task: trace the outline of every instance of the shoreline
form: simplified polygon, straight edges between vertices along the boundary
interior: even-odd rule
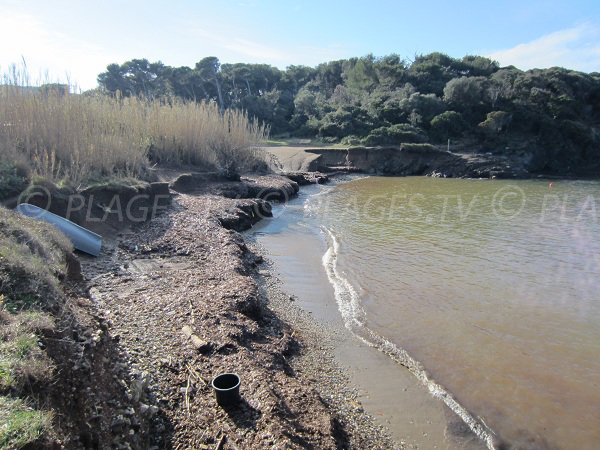
[[[107,333],[117,342],[130,370],[128,393],[142,389],[146,411],[150,409],[148,442],[158,448],[249,448],[367,448],[402,448],[364,413],[344,374],[328,361],[334,360],[325,345],[298,321],[282,320],[281,310],[270,306],[276,302],[274,294],[269,298],[261,287],[259,267],[264,258],[249,249],[244,238],[232,229],[245,229],[261,216],[256,207],[264,207],[260,200],[228,198],[221,193],[238,183],[203,183],[187,194],[179,193],[166,211],[151,221],[121,232],[108,242],[99,258],[82,258],[82,270],[95,308],[109,326]],[[236,407],[224,409],[217,406],[209,386],[211,378],[220,372],[240,372],[242,402]],[[260,190],[287,192],[298,191],[295,183],[281,177],[251,177],[244,182]],[[317,387],[319,378],[326,378],[329,386],[339,388],[335,395],[324,394]],[[307,348],[315,363],[298,363]],[[129,429],[125,422],[124,438],[126,443]]]
[[[388,346],[382,346],[380,341],[373,342],[373,336],[366,340],[345,324],[340,312],[337,297],[331,277],[331,267],[325,271],[323,253],[330,254],[332,250],[330,243],[323,249],[319,249],[305,236],[296,235],[293,244],[289,242],[290,235],[275,238],[276,243],[272,243],[278,255],[296,255],[272,257],[262,243],[257,243],[266,255],[271,273],[286,292],[292,293],[293,307],[308,311],[310,318],[320,326],[326,327],[335,342],[335,360],[347,371],[355,386],[360,389],[362,400],[366,401],[365,410],[380,416],[378,422],[390,428],[392,435],[413,448],[482,449],[496,444],[493,432],[479,422],[454,399],[453,395],[429,378],[420,364],[402,350],[394,347],[395,352],[390,351],[390,344],[381,338]],[[266,237],[250,236],[251,241],[260,241]],[[306,285],[306,280],[310,280],[311,287]],[[258,230],[261,235],[270,233]],[[397,356],[402,351],[403,359]],[[293,219],[288,226],[293,226]],[[275,274],[277,268],[281,273]]]
[[[259,233],[263,242],[271,250],[274,257],[278,262],[278,269],[286,283],[286,291],[294,293],[296,297],[295,302],[303,307],[302,302],[309,304],[309,308],[314,312],[314,305],[302,299],[302,291],[306,290],[306,296],[315,298],[314,302],[323,301],[319,295],[315,295],[315,291],[320,289],[321,283],[309,269],[296,261],[307,259],[309,254],[316,253],[320,256],[329,253],[332,246],[331,242],[325,243],[328,228],[334,231],[340,239],[342,252],[339,264],[340,275],[346,279],[337,283],[343,285],[345,281],[350,283],[352,288],[366,293],[365,308],[372,314],[373,320],[366,322],[367,327],[378,332],[380,336],[384,337],[401,346],[407,345],[406,350],[415,349],[415,353],[409,353],[423,363],[426,369],[409,357],[408,362],[403,365],[414,366],[413,371],[423,375],[422,379],[427,382],[427,387],[433,388],[432,393],[436,394],[451,404],[461,403],[465,408],[457,406],[462,416],[466,408],[467,419],[471,418],[489,430],[487,442],[489,448],[503,448],[512,445],[522,445],[529,448],[549,448],[559,445],[569,448],[564,439],[565,433],[557,433],[549,427],[545,428],[537,427],[541,423],[569,423],[569,431],[572,439],[581,439],[582,447],[588,448],[590,441],[583,438],[593,434],[592,429],[586,421],[586,425],[568,421],[580,415],[572,413],[578,409],[584,410],[593,404],[593,399],[586,403],[584,395],[577,399],[579,393],[577,383],[581,384],[581,379],[566,380],[564,386],[568,386],[558,395],[548,395],[544,389],[548,386],[540,382],[538,391],[532,390],[532,398],[539,401],[528,403],[518,396],[511,396],[511,392],[506,390],[521,388],[528,382],[538,378],[536,370],[522,370],[523,367],[536,367],[535,355],[525,355],[520,364],[511,366],[511,358],[514,362],[517,358],[509,352],[500,352],[507,347],[503,343],[501,337],[487,342],[482,341],[482,345],[486,345],[486,355],[493,355],[488,359],[483,358],[474,360],[474,364],[456,364],[444,356],[453,354],[451,346],[456,342],[461,341],[447,340],[437,345],[438,335],[436,340],[427,340],[427,335],[421,333],[415,327],[411,327],[411,323],[406,323],[407,329],[411,329],[415,333],[408,333],[401,327],[393,328],[396,316],[392,315],[384,316],[372,305],[379,306],[375,301],[379,298],[374,295],[380,295],[382,299],[387,299],[386,294],[379,286],[386,286],[394,289],[395,285],[388,284],[386,280],[372,270],[365,269],[360,264],[368,264],[372,261],[378,262],[377,257],[386,253],[385,248],[376,241],[378,234],[372,234],[376,238],[366,241],[369,243],[363,246],[361,239],[366,235],[357,233],[354,239],[354,225],[344,225],[353,223],[355,210],[344,205],[354,205],[352,195],[362,195],[363,189],[360,182],[332,191],[326,187],[315,189],[307,189],[299,201],[294,200],[292,205],[285,209],[286,215],[279,218],[283,225],[275,225],[276,220]],[[546,408],[536,411],[532,410],[531,417],[524,417],[530,406],[534,407],[545,403],[547,398],[563,400],[564,412],[570,409],[572,414],[561,414],[546,412]],[[384,180],[380,178],[371,186],[365,181],[364,189],[367,193],[362,197],[363,201],[382,191],[379,183],[385,187],[394,186],[398,190],[402,189],[403,180]],[[525,182],[522,186],[535,204],[540,204],[542,198],[547,194],[546,183],[529,183]],[[405,254],[416,255],[423,250],[421,246],[402,245],[406,239],[394,248],[395,252],[390,253],[391,257],[395,255],[401,256],[390,261],[398,261],[399,268],[403,267],[401,259]],[[512,380],[511,374],[516,374],[514,379],[520,383],[503,385],[492,378],[492,382],[488,382],[489,378],[480,376],[477,370],[479,361],[483,362],[481,366],[498,370],[486,370],[488,374]],[[483,183],[481,188],[476,186],[473,188],[482,195],[488,195],[496,189],[496,183]],[[561,195],[576,193],[580,187],[579,183],[565,183],[562,187]],[[307,247],[307,240],[305,236],[311,234],[324,243],[316,250]],[[418,295],[426,285],[421,278],[416,278],[420,282],[412,284],[410,293],[418,293],[411,298],[421,299]],[[394,291],[395,295],[390,297],[390,303],[386,304],[382,301],[383,307],[390,306],[382,311],[394,312],[393,300],[402,295],[402,290]],[[422,336],[430,346],[431,352],[423,351],[419,352],[423,347],[418,345],[416,338]],[[412,311],[422,311],[416,301],[410,304],[410,309],[404,308],[407,317],[412,317]],[[428,193],[426,185],[436,180],[413,179],[422,190]],[[289,286],[301,283],[308,279],[317,286],[305,287],[300,286],[295,290],[289,290]],[[344,304],[352,301],[351,296],[343,299],[338,296],[337,300],[341,303],[341,315],[345,316]],[[504,412],[505,421],[488,406],[490,404]],[[530,224],[529,219],[535,221],[537,217],[534,210],[531,216],[524,215],[524,223]],[[391,229],[399,236],[403,236],[402,223]],[[569,232],[569,225],[557,229],[558,237],[562,237],[564,232]],[[442,326],[446,317],[453,317],[442,313],[437,322]],[[375,285],[363,281],[363,275],[369,280],[378,280],[381,284]],[[539,364],[541,376],[551,372]],[[311,264],[317,266],[323,271],[321,264],[312,257]],[[357,315],[349,314],[348,319],[356,318],[361,321],[360,310]],[[387,347],[385,340],[369,340]],[[391,272],[381,268],[386,277],[394,277]],[[471,182],[459,182],[468,185],[464,192],[470,192]],[[445,355],[440,354],[439,348],[450,349]],[[359,327],[359,333],[368,338],[368,329],[361,333]],[[582,291],[582,298],[594,298],[587,296],[587,291]],[[543,336],[544,329],[541,327],[536,329]],[[315,194],[314,200],[306,199],[311,194]],[[587,367],[595,368],[595,364],[591,361]],[[326,197],[330,195],[333,201],[329,204]],[[480,296],[471,295],[471,298],[476,301]],[[504,355],[509,355],[505,362],[501,361]],[[539,349],[546,348],[541,340]],[[435,183],[445,185],[445,181],[440,180]],[[400,355],[401,363],[408,360]],[[498,349],[498,356],[494,355],[493,349]],[[516,405],[522,405],[522,408],[510,408]],[[583,181],[583,187],[589,188],[588,184]],[[548,329],[548,335],[552,336],[552,330]],[[543,355],[547,353],[542,350],[538,354]],[[478,331],[472,334],[477,339]],[[396,270],[395,266],[391,264],[391,270]],[[437,362],[442,360],[445,364],[441,365]],[[578,203],[574,203],[573,208],[577,208]],[[408,233],[415,231],[409,227]],[[473,276],[472,280],[478,280],[477,276]],[[440,358],[432,360],[432,355]],[[580,354],[573,350],[572,355]],[[461,361],[459,354],[456,361]],[[571,213],[571,205],[567,210]],[[472,374],[472,382],[468,381]],[[537,229],[534,222],[533,230]],[[388,261],[384,258],[383,265]],[[375,232],[381,231],[375,227]],[[390,350],[396,350],[392,345]],[[469,373],[466,368],[472,368]],[[549,385],[551,390],[555,385]],[[489,404],[484,403],[489,398]],[[572,397],[575,401],[570,404]],[[350,313],[354,309],[349,307]],[[464,372],[467,376],[460,376]],[[487,389],[480,389],[483,385]],[[452,320],[446,323],[453,324]],[[419,355],[424,355],[422,360]],[[575,356],[572,361],[577,361]],[[436,381],[441,383],[441,388]],[[327,287],[331,288],[328,282]],[[448,262],[445,258],[443,262]],[[304,211],[308,212],[307,216]],[[308,277],[305,272],[309,273]]]
[[[522,155],[505,155],[479,151],[450,152],[445,150],[443,145],[428,151],[416,151],[396,146],[329,148],[291,145],[289,146],[268,146],[263,148],[271,159],[271,166],[275,171],[288,172],[321,172],[326,174],[345,173],[384,176],[427,176],[447,178],[528,180],[529,179],[568,180],[597,180],[599,175],[595,173],[579,172],[547,173],[530,169],[528,159]]]
[[[406,363],[395,361],[377,346],[363,344],[342,324],[335,298],[329,313],[340,321],[333,327],[319,314],[304,307],[302,297],[290,294],[276,274],[270,253],[252,238],[239,234],[273,213],[268,199],[287,201],[298,194],[300,185],[328,181],[324,174],[305,173],[284,177],[276,175],[243,177],[240,181],[215,180],[186,173],[170,183],[173,202],[150,220],[113,230],[107,238],[99,258],[80,257],[90,314],[99,321],[114,358],[91,352],[89,366],[100,367],[85,384],[91,397],[104,398],[97,406],[109,411],[112,405],[106,395],[106,370],[117,373],[115,381],[126,389],[116,405],[123,414],[102,424],[101,435],[90,431],[91,440],[121,445],[137,448],[141,438],[152,448],[175,448],[192,445],[198,448],[255,448],[266,445],[278,448],[313,446],[317,448],[424,448],[471,449],[473,435],[458,414],[447,409],[455,398],[445,390],[430,393]],[[238,407],[225,409],[217,407],[210,386],[211,377],[222,372],[242,372],[242,402]],[[360,364],[368,361],[387,373],[382,379],[394,382],[397,393],[391,396],[368,390],[374,376]],[[411,414],[423,422],[409,429],[398,423],[414,419]],[[338,182],[354,180],[354,174],[339,173]],[[490,436],[487,448],[499,448],[500,442]],[[438,437],[415,439],[415,430]],[[405,416],[389,418],[399,407]],[[396,382],[399,371],[405,372],[402,383]],[[324,273],[320,253],[316,267]],[[76,443],[79,437],[71,435],[66,442]]]

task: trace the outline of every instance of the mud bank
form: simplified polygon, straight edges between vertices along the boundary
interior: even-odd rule
[[[362,147],[315,149],[296,147],[271,147],[266,149],[272,155],[274,167],[284,171],[297,170],[331,172],[341,171],[394,176],[427,175],[460,178],[529,178],[533,176],[527,169],[528,158],[523,156],[508,156],[477,153],[453,153],[434,146],[412,147],[407,145],[399,147]]]

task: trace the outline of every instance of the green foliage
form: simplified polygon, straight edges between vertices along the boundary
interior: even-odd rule
[[[0,201],[5,200],[18,195],[25,190],[29,183],[29,174],[25,165],[20,165],[10,161],[0,161]]]
[[[398,145],[402,143],[416,143],[426,141],[426,137],[421,129],[408,124],[397,124],[387,127],[382,127],[372,130],[367,137],[362,140],[362,143],[367,146],[384,145]]]
[[[29,407],[21,399],[14,399],[4,396],[0,396],[0,438],[0,449],[20,449],[28,444],[32,444],[50,429],[52,418],[51,413],[35,410]]]
[[[512,132],[533,145],[556,145],[550,157],[574,152],[581,145],[586,149],[578,160],[580,164],[592,155],[597,142],[589,138],[590,132],[600,121],[600,76],[559,68],[523,71],[511,66],[501,68],[496,61],[477,55],[454,58],[439,52],[417,55],[411,63],[394,54],[381,57],[371,55],[327,62],[314,67],[292,66],[283,71],[268,65],[252,64],[218,64],[216,57],[206,58],[194,68],[170,68],[156,63],[152,68],[136,60],[120,66],[111,65],[100,79],[103,90],[142,93],[148,77],[145,73],[154,74],[150,81],[165,88],[165,94],[212,101],[226,107],[243,108],[252,116],[269,124],[275,134],[286,132],[296,136],[332,138],[348,143],[364,142],[369,145],[383,145],[417,137],[398,135],[391,127],[402,123],[420,129],[418,135],[427,140],[463,139],[486,146],[500,146],[499,133],[508,140]],[[166,80],[162,85],[156,81],[161,77]],[[141,67],[141,74],[131,69]],[[141,78],[145,83],[132,82]]]
[[[470,76],[482,76],[486,77],[491,75],[495,72],[499,70],[499,66],[498,62],[489,59],[485,57],[474,55],[467,55],[461,59],[462,65],[462,70],[463,74]]]
[[[369,94],[379,82],[375,68],[375,59],[372,54],[361,58],[352,58],[345,63],[343,74],[345,81],[345,86],[352,92],[360,93],[365,92]]]
[[[441,96],[446,83],[459,73],[456,69],[455,65],[456,61],[447,55],[437,52],[426,55],[421,55],[416,57],[409,70],[411,81],[417,88],[419,92],[428,93],[432,93],[437,96]]]
[[[478,124],[479,128],[490,134],[497,134],[504,130],[508,126],[512,120],[512,114],[508,113],[504,111],[492,111],[487,114],[486,120]]]
[[[432,135],[438,139],[445,140],[449,138],[453,138],[460,137],[467,127],[467,125],[460,113],[455,111],[446,111],[434,117],[430,123]]]
[[[325,137],[329,136],[339,138],[346,136],[353,133],[358,133],[363,134],[371,128],[371,120],[366,111],[360,107],[344,106],[335,111],[328,113],[323,117],[319,130],[319,134]]]
[[[11,388],[15,385],[15,380],[12,373],[12,366],[11,362],[8,358],[4,358],[0,357],[0,391],[5,391]]]
[[[464,76],[459,78],[455,78],[449,81],[444,88],[444,101],[452,107],[461,111],[467,111],[482,104],[486,87],[487,78],[483,77],[468,77]]]
[[[136,95],[142,95],[147,98],[154,98],[166,95],[170,93],[170,88],[167,75],[168,71],[166,67],[160,62],[151,63],[146,59],[134,59],[119,66],[118,64],[111,64],[107,67],[107,71],[98,75],[98,83],[106,90],[113,93],[118,91],[123,95],[127,96]]]
[[[598,143],[598,134],[592,128],[581,123],[569,120],[564,120],[560,122],[561,132],[572,141],[582,148],[592,147]]]
[[[46,381],[51,379],[54,365],[43,350],[39,348],[37,332],[44,330],[52,330],[54,326],[53,321],[48,315],[36,312],[16,313],[7,313],[5,309],[0,309],[0,317],[3,323],[0,332],[0,393],[10,392],[19,394],[24,386],[29,386],[34,382]]]
[[[64,277],[66,271],[65,252],[71,251],[72,247],[68,239],[53,226],[42,222],[27,218],[0,206],[0,294],[3,294],[3,304],[6,309],[13,312],[24,310],[50,307],[58,294],[59,277]]]
[[[361,144],[363,140],[359,137],[355,135],[350,135],[343,138],[342,138],[340,142],[342,145],[349,146],[356,146]]]

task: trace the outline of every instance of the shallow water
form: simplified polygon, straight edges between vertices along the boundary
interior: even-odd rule
[[[506,181],[369,177],[330,187],[310,187],[303,200],[274,211],[285,220],[273,220],[265,232],[273,239],[291,241],[301,248],[302,236],[319,234],[323,243],[323,273],[333,284],[338,304],[337,314],[356,335],[411,365],[415,373],[439,389],[450,392],[463,408],[455,408],[468,419],[488,426],[504,440],[519,448],[596,449],[600,440],[600,204],[596,204],[600,183],[588,181]],[[300,248],[280,246],[280,256],[302,252]]]

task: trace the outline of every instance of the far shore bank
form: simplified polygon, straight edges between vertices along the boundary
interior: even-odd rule
[[[428,176],[450,178],[526,179],[544,178],[551,179],[597,179],[599,175],[595,172],[571,172],[566,166],[561,173],[536,171],[529,167],[531,155],[524,151],[512,154],[495,154],[490,152],[459,149],[448,151],[446,147],[441,145],[435,146],[428,144],[404,144],[397,146],[369,147],[360,146],[348,147],[311,147],[306,145],[268,146],[264,148],[270,159],[270,166],[280,172],[311,172],[336,173],[340,172],[390,176]]]

